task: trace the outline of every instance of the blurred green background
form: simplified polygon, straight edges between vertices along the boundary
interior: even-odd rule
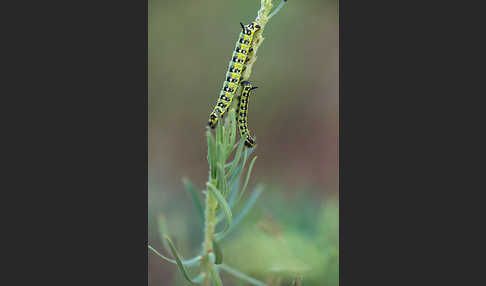
[[[265,27],[263,44],[258,51],[258,57],[250,79],[258,86],[249,108],[249,127],[258,142],[254,154],[258,156],[249,187],[261,182],[267,186],[264,193],[237,231],[228,236],[222,245],[226,263],[264,281],[281,278],[281,285],[289,285],[294,272],[304,273],[304,285],[338,285],[338,169],[339,99],[338,95],[339,49],[338,0],[291,0]],[[182,177],[187,177],[202,190],[208,175],[205,132],[208,116],[216,101],[240,30],[239,22],[247,23],[255,19],[261,0],[218,0],[196,1],[149,0],[148,22],[149,110],[149,212],[148,217],[149,243],[157,249],[162,249],[156,218],[162,214],[167,218],[171,236],[185,257],[192,257],[198,252],[202,238],[202,230],[197,223],[192,203],[182,186]],[[148,252],[149,266],[149,285],[185,285],[177,268]],[[224,285],[242,285],[228,276],[223,276]],[[274,1],[275,8],[280,1]]]

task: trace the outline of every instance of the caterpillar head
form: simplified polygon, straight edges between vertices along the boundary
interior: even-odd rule
[[[210,115],[209,121],[208,122],[208,126],[212,128],[213,129],[214,129],[216,125],[218,120],[217,121],[217,116],[213,111]]]
[[[261,28],[261,27],[257,22],[253,22],[251,23],[247,26],[248,28],[249,29],[254,32],[255,32]]]
[[[255,143],[255,141],[251,136],[247,136],[246,141],[245,139],[244,145],[250,148],[254,147]]]
[[[243,88],[246,90],[250,91],[255,89],[259,87],[255,86],[251,86],[253,85],[248,81],[243,81],[239,83],[243,86]]]
[[[242,28],[244,34],[250,35],[254,33],[260,29],[262,27],[256,22],[251,22],[250,24],[246,25],[240,22],[240,24]]]

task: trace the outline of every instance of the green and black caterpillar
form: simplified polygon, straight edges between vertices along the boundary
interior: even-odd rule
[[[246,139],[244,144],[248,147],[253,147],[256,143],[254,138],[252,137],[248,128],[248,105],[251,93],[251,91],[258,87],[252,85],[249,81],[244,81],[240,83],[242,87],[241,95],[238,96],[237,118],[239,132],[241,137]]]
[[[232,102],[234,95],[238,89],[242,73],[246,69],[246,64],[249,60],[252,49],[251,47],[255,32],[259,30],[261,27],[258,23],[253,22],[245,26],[241,23],[242,30],[240,34],[233,53],[232,58],[229,64],[225,80],[216,105],[209,117],[208,125],[212,128],[215,128],[219,118],[223,116],[228,109]]]

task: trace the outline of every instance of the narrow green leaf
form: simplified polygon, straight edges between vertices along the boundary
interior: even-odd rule
[[[234,203],[238,203],[239,201],[243,196],[246,190],[253,167],[254,164],[256,159],[259,157],[255,156],[251,162],[249,166],[249,167],[244,184],[239,195],[238,200]]]
[[[219,156],[218,162],[223,162],[223,165],[224,164],[231,153],[227,151],[232,148],[231,147],[229,143],[230,137],[229,130],[227,126],[229,121],[230,120],[225,120],[225,124],[218,125],[216,132],[219,136],[219,144],[217,143],[218,152],[218,156]]]
[[[225,179],[225,174],[223,165],[221,163],[217,165],[218,171],[218,182],[217,187],[220,189],[223,196],[224,197],[227,193],[228,189],[227,185],[227,181]]]
[[[171,249],[172,253],[175,258],[180,271],[186,279],[186,280],[192,284],[195,284],[188,274],[186,269],[178,252],[173,243],[168,236],[165,236],[165,238],[168,242]]]
[[[219,211],[221,212],[217,212],[216,219],[216,225],[217,225],[223,221],[225,217],[225,215],[223,211]]]
[[[213,248],[215,256],[215,264],[222,264],[223,260],[223,253],[221,247],[220,249],[219,243],[216,242],[216,240],[213,240]]]
[[[251,209],[263,191],[263,189],[264,189],[262,185],[258,185],[254,190],[243,208],[238,215],[232,222],[232,224],[229,230],[219,237],[217,238],[220,240],[222,239],[232,232],[237,226],[241,221],[248,213]]]
[[[243,161],[238,167],[233,174],[230,180],[229,185],[231,189],[230,201],[229,202],[231,207],[235,206],[236,199],[238,196],[241,178],[241,172],[244,168],[246,164],[249,153],[247,150],[245,153],[244,151]]]
[[[227,131],[229,130],[228,127],[228,122],[229,122],[227,118],[226,117],[222,130],[222,145],[224,146],[225,152],[226,154],[226,147],[228,144],[229,139],[229,135]]]
[[[219,275],[219,274],[214,267],[211,267],[210,270],[211,277],[214,284],[212,285],[219,286],[223,286],[221,279]]]
[[[183,178],[183,184],[185,188],[185,190],[189,193],[193,200],[194,205],[198,214],[199,220],[202,227],[204,224],[204,215],[203,204],[195,186],[191,183],[189,179],[185,178]]]
[[[228,184],[229,193],[227,197],[229,196],[230,197],[228,202],[231,209],[234,207],[237,196],[240,183],[240,177],[242,176],[238,176]],[[223,220],[225,216],[223,212],[224,211],[220,211],[218,212],[217,213],[217,220],[216,218],[217,224],[218,224],[223,221]],[[238,172],[242,169],[240,165],[236,171],[237,172]]]
[[[237,168],[238,167],[241,156],[242,151],[244,146],[244,139],[243,137],[240,141],[239,145],[235,154],[234,160],[232,162],[231,167],[227,174],[227,179],[231,177],[234,173]]]
[[[239,187],[240,189],[241,176],[236,175],[229,183],[230,193],[229,203],[231,208],[232,207],[233,208],[235,202],[238,195]],[[240,173],[243,168],[241,165],[236,171],[236,174]],[[245,163],[246,162],[246,158],[245,158],[243,163]]]
[[[235,110],[232,108],[230,108],[227,123],[225,126],[227,130],[226,134],[228,138],[227,139],[226,143],[225,158],[229,158],[235,147],[236,131],[236,127]]]
[[[232,175],[232,176],[230,180],[230,185],[233,185],[238,175],[239,177],[240,173],[244,168],[246,164],[247,160],[250,156],[256,147],[252,148],[247,148],[244,152],[244,159],[242,164],[239,164],[239,165],[237,169]],[[238,186],[239,188],[239,183]]]
[[[164,235],[169,235],[168,229],[165,217],[164,215],[159,215],[157,218],[158,225],[159,229],[159,233],[161,238],[162,243],[166,252],[170,252],[170,248],[165,239],[163,239]]]
[[[230,153],[235,143],[236,135],[237,131],[236,122],[236,118],[234,109],[231,109],[230,116],[231,129],[230,132]]]
[[[171,259],[163,255],[149,245],[148,244],[148,248],[157,255],[163,259],[171,263],[176,264],[177,264],[176,260]],[[187,266],[193,266],[197,264],[202,257],[201,256],[197,256],[189,260],[186,260],[182,261],[183,264]]]
[[[211,178],[215,178],[216,176],[216,170],[215,165],[217,153],[216,152],[216,147],[214,139],[209,130],[206,133],[207,138],[208,150],[208,155],[207,157],[210,169],[211,174]]]
[[[223,118],[221,117],[219,121],[221,121],[217,124],[216,131],[216,144],[218,145],[222,145],[223,139],[222,140],[223,134]]]
[[[234,276],[251,284],[257,286],[265,286],[265,283],[262,282],[251,277],[224,264],[222,264],[218,266],[218,268],[223,270]]]
[[[231,225],[232,221],[232,214],[231,210],[228,205],[228,204],[224,198],[215,186],[208,182],[207,185],[212,194],[215,196],[222,208],[225,215],[226,223],[225,227],[223,230],[220,234],[216,234],[216,238],[217,237],[227,231]]]
[[[245,205],[241,211],[233,222],[232,227],[236,227],[236,226],[247,214],[251,209],[263,191],[264,189],[262,185],[258,185],[254,190],[248,199]]]
[[[206,273],[202,272],[192,280],[194,282],[192,283],[200,284],[204,281],[205,275],[205,274]]]
[[[216,145],[220,144],[220,135],[221,135],[219,131],[219,127],[221,126],[219,126],[221,123],[221,117],[218,121],[217,125],[214,132],[215,134],[215,141]]]
[[[244,168],[246,164],[247,159],[251,154],[255,148],[251,148],[244,151],[243,162],[238,166],[233,175],[231,178],[230,182],[228,183],[229,193],[229,205],[232,209],[235,205],[238,197],[238,193],[241,179],[241,172]],[[219,212],[217,216],[217,223],[219,224],[224,218],[224,213],[220,212]]]
[[[176,264],[176,261],[165,256],[160,253],[152,247],[149,245],[148,244],[148,248],[157,255],[163,259],[171,263]]]
[[[212,160],[212,156],[211,156],[213,152],[213,144],[211,139],[212,139],[211,133],[208,129],[206,132],[207,144],[208,148],[208,152],[207,159],[210,166],[211,168]]]
[[[222,164],[224,166],[226,162],[227,159],[226,154],[226,149],[224,144],[223,142],[218,145],[217,144],[218,152],[218,160],[217,162]]]

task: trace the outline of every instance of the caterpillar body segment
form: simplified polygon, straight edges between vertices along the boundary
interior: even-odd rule
[[[249,81],[241,81],[242,88],[241,95],[238,96],[238,100],[237,117],[236,117],[238,125],[238,129],[240,133],[240,136],[245,138],[245,146],[252,148],[256,144],[255,139],[251,136],[250,131],[248,128],[248,105],[250,97],[252,91],[258,87],[252,85]]]
[[[249,60],[248,56],[252,50],[251,46],[255,32],[259,30],[261,27],[258,23],[253,22],[247,25],[240,24],[242,28],[232,56],[228,68],[221,92],[216,105],[211,113],[209,117],[208,125],[214,129],[220,117],[224,116],[226,112],[231,104],[240,82],[242,73],[246,68],[246,64]]]

